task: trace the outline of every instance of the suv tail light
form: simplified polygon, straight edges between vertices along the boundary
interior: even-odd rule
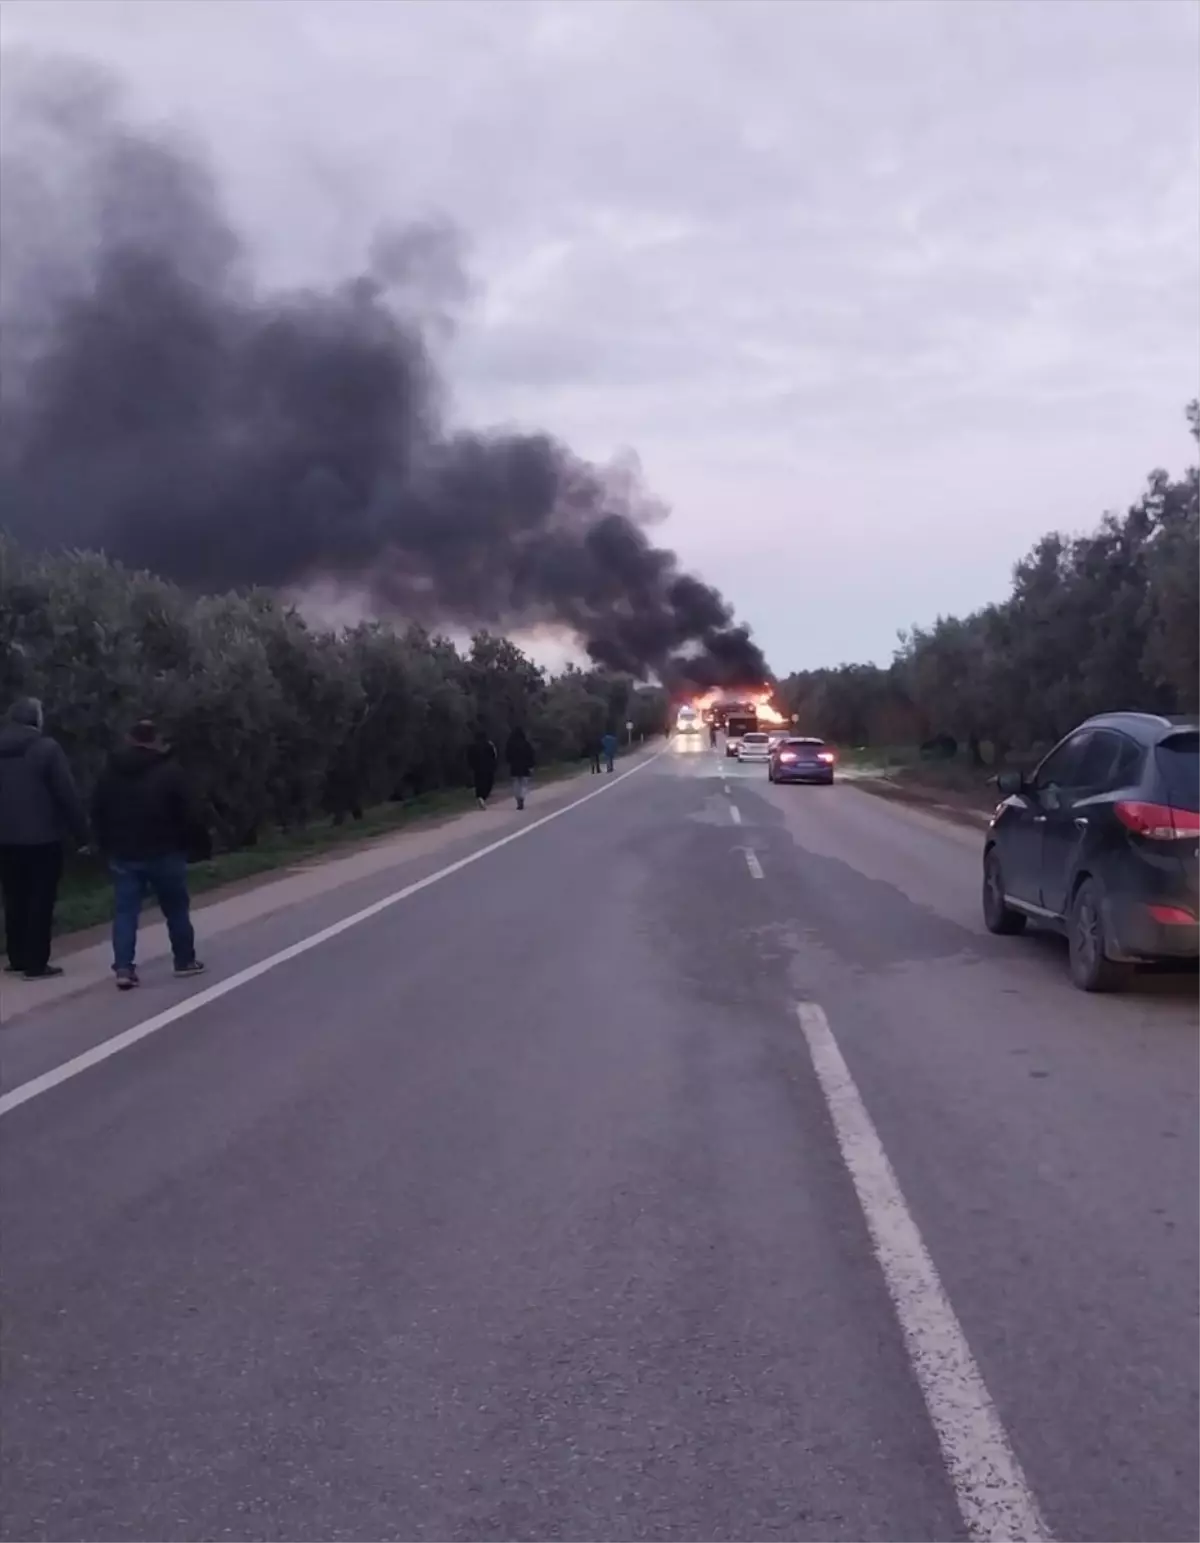
[[[829,764],[833,763],[835,759],[834,753],[829,751],[820,751],[817,756],[818,761]]]
[[[1132,833],[1151,840],[1170,840],[1197,839],[1200,835],[1200,813],[1160,804],[1135,801],[1118,801],[1114,807],[1117,818]]]

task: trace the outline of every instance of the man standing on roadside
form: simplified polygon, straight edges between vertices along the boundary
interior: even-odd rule
[[[529,790],[529,784],[535,762],[533,747],[522,728],[518,726],[511,731],[506,748],[506,759],[513,782],[513,788],[517,810],[523,810]]]
[[[139,984],[135,960],[139,915],[145,894],[154,893],[166,922],[177,977],[191,977],[205,970],[196,956],[187,883],[187,852],[200,832],[183,774],[151,720],[142,720],[131,728],[126,744],[112,755],[95,791],[92,813],[97,842],[108,861],[114,884],[113,965],[118,989],[130,990]]]
[[[602,748],[601,737],[594,733],[589,733],[587,740],[586,751],[590,761],[590,768],[593,775],[601,772],[601,762]]]
[[[609,774],[613,772],[618,745],[617,736],[610,730],[604,734],[602,742],[605,760],[606,770]]]
[[[4,904],[8,973],[19,973],[30,980],[60,976],[63,969],[49,963],[54,910],[62,871],[64,837],[71,836],[82,849],[88,842],[87,818],[63,749],[55,739],[43,733],[43,705],[33,698],[15,702],[0,729],[0,890]]]

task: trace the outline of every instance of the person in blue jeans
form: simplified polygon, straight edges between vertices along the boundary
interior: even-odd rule
[[[607,772],[613,772],[618,745],[617,736],[611,731],[607,731],[603,737],[602,744]]]
[[[165,918],[177,977],[190,977],[203,972],[205,966],[197,959],[187,883],[187,852],[195,845],[199,827],[183,774],[152,720],[143,719],[132,727],[125,745],[113,753],[96,786],[92,804],[92,823],[97,846],[107,859],[114,885],[113,966],[118,988],[126,991],[139,985],[135,956],[139,919],[143,898],[152,893]]]

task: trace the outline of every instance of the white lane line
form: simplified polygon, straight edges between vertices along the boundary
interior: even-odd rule
[[[402,901],[464,869],[599,797],[656,761],[665,751],[660,751],[588,793],[460,859],[392,893],[329,926],[184,999],[168,1009],[100,1043],[68,1061],[0,1096],[0,1117],[196,1011],[383,912]]]
[[[874,1126],[819,1004],[797,1003],[798,1015],[834,1125],[841,1152],[854,1184],[914,1369],[970,1539],[1035,1543],[1052,1537],[1017,1459]]]
[[[764,873],[761,865],[756,853],[751,850],[747,849],[744,853],[747,866],[752,876],[757,879],[763,879]]]
[[[740,812],[736,805],[730,805],[730,815],[733,823],[736,825],[740,824],[742,819]]]

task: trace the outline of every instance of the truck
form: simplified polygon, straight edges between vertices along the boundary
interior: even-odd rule
[[[744,734],[757,732],[759,728],[757,711],[751,706],[738,706],[729,710],[725,715],[725,757],[736,758],[741,739]]]

